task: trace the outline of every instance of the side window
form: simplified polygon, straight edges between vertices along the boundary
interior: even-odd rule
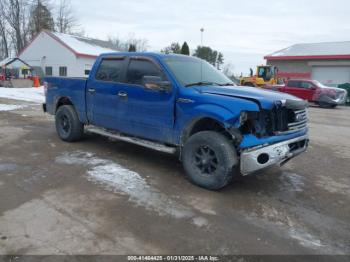
[[[52,68],[53,67],[45,67],[45,75],[48,76],[52,76],[53,71]]]
[[[97,80],[103,81],[120,82],[122,76],[122,72],[124,60],[122,59],[103,59],[97,71],[95,79]]]
[[[299,81],[295,81],[291,80],[293,81],[288,81],[288,85],[286,86],[290,87],[299,88],[300,86],[300,82]]]
[[[301,82],[301,88],[310,89],[312,86],[312,84],[308,82]]]
[[[67,77],[67,67],[63,66],[59,67],[59,76],[65,77],[66,75]]]
[[[260,67],[259,70],[258,75],[259,77],[263,77],[263,79],[266,75],[266,71],[264,67]]]
[[[155,64],[149,61],[145,60],[139,60],[131,59],[127,72],[127,83],[139,85],[143,84],[142,83],[143,76],[156,76],[163,77],[163,73],[159,70]]]

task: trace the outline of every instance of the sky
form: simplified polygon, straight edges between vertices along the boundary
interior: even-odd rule
[[[350,0],[263,0],[159,0],[100,0],[96,1],[76,0],[71,0],[75,12],[81,26],[89,37],[105,39],[109,36],[113,36],[126,39],[131,35],[148,40],[148,51],[158,51],[174,42],[182,44],[185,40],[193,51],[201,42],[201,34],[200,29],[204,27],[203,44],[224,53],[225,64],[229,64],[235,74],[248,74],[250,67],[254,68],[259,64],[265,63],[264,56],[297,43],[306,43],[336,41],[350,41]]]

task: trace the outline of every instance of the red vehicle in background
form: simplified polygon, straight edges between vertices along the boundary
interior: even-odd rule
[[[326,86],[316,80],[290,79],[284,85],[280,85],[266,86],[264,88],[290,94],[316,104],[324,108],[334,108],[339,105],[344,104],[347,96],[346,90],[338,88]]]

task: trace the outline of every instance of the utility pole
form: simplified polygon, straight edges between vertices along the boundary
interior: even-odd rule
[[[203,81],[203,61],[202,59],[200,64],[201,66],[200,68],[201,82]],[[203,38],[204,28],[202,28],[200,29],[201,35],[201,50],[203,47]]]

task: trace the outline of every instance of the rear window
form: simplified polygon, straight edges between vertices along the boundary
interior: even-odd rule
[[[313,85],[311,83],[307,82],[301,82],[301,88],[310,89]]]
[[[114,82],[120,82],[122,76],[122,72],[124,60],[122,59],[103,59],[97,71],[96,76],[96,80]]]

